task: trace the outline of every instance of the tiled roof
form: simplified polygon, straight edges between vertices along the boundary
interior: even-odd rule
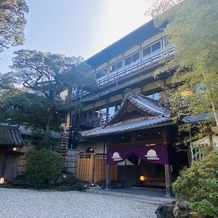
[[[15,146],[21,146],[22,144],[22,139],[20,133],[18,129],[18,127],[5,125],[0,125],[0,146],[6,145]]]
[[[112,125],[107,125],[109,126],[95,128],[91,130],[81,132],[82,137],[90,137],[107,135],[112,134],[125,132],[142,129],[154,127],[154,126],[167,123],[169,124],[171,123],[171,119],[170,118],[162,117],[155,117],[150,118],[146,117],[142,117],[140,118],[134,119],[120,122]]]
[[[146,112],[156,115],[161,115],[166,117],[170,117],[170,111],[167,109],[159,105],[158,102],[140,94],[138,94],[134,93],[134,94],[128,97],[127,98],[135,105],[140,109]]]
[[[152,116],[164,117],[169,118],[170,116],[170,110],[167,109],[159,105],[159,104],[157,101],[147,97],[141,94],[136,93],[131,90],[126,90],[125,96],[121,104],[121,107],[111,119],[108,123],[109,125],[115,122],[120,115],[121,112],[122,114],[122,107],[123,109],[128,102],[128,101],[132,103],[136,108],[147,114],[149,114]],[[144,116],[148,116],[146,115],[144,115]],[[143,118],[143,114],[142,116]]]
[[[210,119],[213,119],[214,118],[213,114],[209,113],[205,113],[203,114],[195,115],[187,116],[183,117],[182,121],[186,123],[195,123],[203,121]]]
[[[158,102],[142,95],[134,92],[131,90],[126,90],[125,96],[122,102],[121,106],[117,112],[108,123],[104,126],[81,132],[81,137],[90,137],[107,135],[133,131],[136,130],[155,127],[168,124],[168,125],[173,124],[170,115],[170,110],[160,106]],[[120,116],[122,116],[122,113],[125,113],[125,105],[130,103],[135,106],[135,110],[141,110],[141,116],[137,118],[124,120],[119,120]]]

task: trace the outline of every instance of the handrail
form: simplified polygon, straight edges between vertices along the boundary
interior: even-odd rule
[[[150,65],[155,63],[162,59],[163,58],[167,58],[171,57],[174,53],[174,48],[175,47],[171,46],[170,47],[168,50],[153,56],[129,67],[120,71],[118,71],[112,75],[108,76],[107,77],[107,78],[102,79],[98,79],[98,86],[100,87],[106,84],[111,81],[121,78],[134,72],[145,67],[149,67]],[[74,99],[76,95],[77,94],[73,93],[71,95],[71,99]],[[84,95],[89,92],[83,90],[83,95]],[[80,94],[79,95],[80,97]]]
[[[174,47],[171,47],[167,52],[161,53],[160,53],[142,61],[141,62],[131,66],[119,72],[120,71],[118,71],[112,75],[108,76],[106,77],[108,78],[100,79],[98,81],[98,85],[101,86],[109,82],[110,81],[123,77],[128,74],[134,72],[139,69],[144,68],[142,67],[148,66],[157,62],[162,58],[160,57],[165,57],[163,58],[169,57],[174,54]]]

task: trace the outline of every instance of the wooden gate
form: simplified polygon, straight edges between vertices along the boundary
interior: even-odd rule
[[[81,153],[78,155],[77,168],[77,179],[78,179],[85,182],[94,183],[102,182],[106,180],[106,159],[103,157],[106,155],[98,155],[90,153]],[[116,180],[117,178],[117,165],[113,165],[110,167],[111,173],[110,171],[111,179],[112,180]]]
[[[16,175],[17,159],[18,161],[17,156],[11,155],[7,155],[6,158],[4,173],[4,178],[6,178],[8,180],[13,180]]]

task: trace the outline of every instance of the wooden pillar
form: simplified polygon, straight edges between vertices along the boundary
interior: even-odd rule
[[[6,162],[6,153],[7,152],[3,151],[0,157],[0,177],[4,177],[4,174]]]
[[[111,180],[110,169],[110,165],[106,165],[106,190],[111,189]]]
[[[66,122],[65,126],[68,128],[72,125],[71,122],[71,113],[67,113],[66,118]]]
[[[106,122],[108,122],[109,118],[109,111],[108,100],[107,98],[106,111]]]
[[[5,155],[7,154],[5,154],[0,158],[2,159],[0,165],[1,163],[0,167],[1,167],[0,171],[1,169],[0,173],[0,177],[4,177],[6,162],[6,156]]]
[[[165,172],[165,179],[166,191],[166,195],[164,196],[168,197],[171,197],[171,189],[172,185],[171,176],[171,166],[169,164],[165,164],[164,166]]]
[[[170,197],[171,195],[172,180],[171,177],[171,166],[169,164],[165,164],[164,166],[165,174],[165,181],[166,193],[166,197]],[[162,131],[163,144],[166,146],[168,146],[169,138],[169,128],[164,128]],[[167,151],[168,153],[168,148]]]

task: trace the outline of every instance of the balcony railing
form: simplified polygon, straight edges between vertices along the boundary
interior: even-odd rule
[[[170,59],[173,56],[174,52],[174,46],[169,46],[166,52],[161,52],[151,57],[136,63],[127,68],[118,70],[116,72],[112,73],[106,77],[104,78],[100,78],[97,80],[98,84],[99,88],[100,87],[108,83],[119,79],[131,74],[140,69],[145,69],[149,67],[153,64],[157,63],[162,60],[166,59]],[[82,96],[84,96],[89,93],[87,91],[83,90],[81,94],[81,89],[80,91],[79,89],[78,96],[84,95]],[[71,99],[75,99],[76,97],[76,91],[74,91],[71,95]]]
[[[107,75],[107,77],[98,79],[98,85],[100,86],[104,85],[109,82],[112,81],[116,80],[127,75],[128,74],[132,73],[138,70],[146,67],[155,63],[159,62],[159,61],[164,59],[169,58],[174,54],[174,47],[172,46],[170,46],[167,52],[161,53],[159,53],[149,58],[139,62],[139,63],[132,65],[129,67],[120,71],[118,71],[110,75]]]

